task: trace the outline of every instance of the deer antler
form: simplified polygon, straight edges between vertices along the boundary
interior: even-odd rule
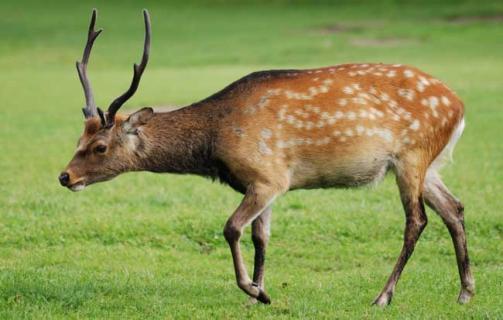
[[[86,105],[82,110],[86,119],[94,116],[98,115],[98,113],[90,83],[87,77],[87,66],[92,47],[95,40],[102,31],[102,28],[97,31],[94,30],[97,14],[97,10],[93,9],[90,23],[89,28],[87,42],[83,54],[81,62],[77,61],[76,66],[81,83],[84,90]],[[102,116],[102,122],[104,122],[104,118]]]
[[[130,86],[128,90],[120,96],[115,99],[110,105],[108,109],[107,118],[107,126],[111,127],[114,123],[115,119],[115,114],[124,103],[133,96],[137,89],[143,73],[145,69],[148,62],[149,57],[150,45],[151,31],[150,18],[148,11],[144,8],[143,12],[145,24],[145,35],[143,55],[140,64],[134,64],[133,68],[134,72],[133,78]]]

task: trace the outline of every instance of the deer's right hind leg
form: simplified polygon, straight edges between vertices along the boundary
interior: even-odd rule
[[[463,304],[468,302],[474,294],[475,286],[473,278],[470,269],[464,224],[464,210],[463,206],[449,191],[436,172],[429,170],[424,183],[424,197],[427,205],[435,211],[442,219],[448,229],[452,239],[455,249],[458,267],[461,283],[461,290],[458,298],[458,302]]]
[[[385,306],[390,304],[396,285],[405,266],[412,253],[419,238],[427,223],[427,218],[425,213],[422,195],[422,189],[424,178],[424,170],[421,166],[413,165],[408,165],[406,163],[397,167],[395,172],[402,202],[405,212],[406,219],[403,243],[403,247],[393,270],[386,284],[377,298],[375,299],[374,304],[380,306]],[[414,164],[414,161],[409,162]]]

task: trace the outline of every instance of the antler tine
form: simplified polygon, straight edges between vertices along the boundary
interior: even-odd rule
[[[120,96],[113,101],[110,105],[108,109],[107,120],[107,126],[113,126],[115,118],[116,113],[125,102],[133,96],[136,91],[138,87],[143,73],[147,65],[149,57],[150,48],[151,30],[150,17],[148,12],[145,8],[143,11],[145,26],[145,32],[144,47],[141,62],[139,65],[135,63],[133,67],[134,75],[130,86],[128,90]]]
[[[91,86],[89,81],[87,77],[87,66],[92,48],[95,40],[102,31],[102,28],[96,31],[94,30],[97,14],[97,10],[93,8],[90,24],[89,26],[87,42],[84,50],[81,62],[77,61],[76,66],[81,83],[85,94],[86,106],[82,109],[85,117],[86,118],[92,117],[98,115],[97,108],[95,103],[93,94]]]

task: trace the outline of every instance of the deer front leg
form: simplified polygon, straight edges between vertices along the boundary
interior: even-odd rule
[[[271,206],[269,206],[252,222],[252,239],[255,249],[255,251],[253,281],[261,289],[265,292],[264,279],[264,267],[266,248],[269,240],[270,234],[270,222],[271,218],[272,210]],[[258,302],[256,298],[250,297],[250,303],[254,304],[254,303]]]
[[[240,205],[227,222],[224,231],[224,235],[230,247],[233,259],[234,266],[237,284],[245,293],[263,303],[269,304],[270,300],[264,290],[256,283],[252,282],[248,275],[241,252],[239,241],[244,227],[256,219],[261,212],[271,204],[278,192],[269,187],[262,185],[257,185],[249,188],[244,197]]]

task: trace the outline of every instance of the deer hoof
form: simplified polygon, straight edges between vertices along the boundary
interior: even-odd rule
[[[255,298],[256,300],[265,304],[270,304],[271,302],[270,298],[269,297],[262,288],[260,288],[258,284],[254,282],[252,282],[252,287],[256,288],[259,292],[257,296]]]
[[[271,302],[270,297],[261,289],[259,289],[259,294],[256,298],[256,300],[260,301],[262,303],[266,304],[270,304]]]
[[[374,301],[372,305],[375,305],[381,307],[385,307],[391,303],[392,298],[392,294],[382,293],[381,293]]]
[[[468,290],[462,288],[458,298],[458,303],[461,304],[465,304],[469,302],[473,296],[474,294]]]
[[[258,303],[258,302],[257,298],[253,297],[249,297],[248,301],[246,305],[248,306],[252,306]]]

